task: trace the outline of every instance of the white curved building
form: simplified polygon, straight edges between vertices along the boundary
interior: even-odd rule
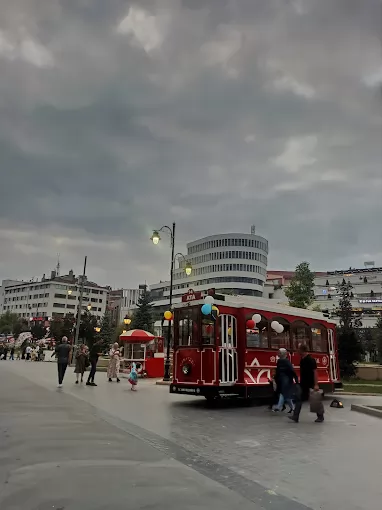
[[[181,261],[174,273],[173,292],[174,297],[184,295],[189,288],[198,291],[203,291],[214,287],[218,293],[255,296],[261,297],[266,279],[267,269],[268,241],[264,238],[253,233],[249,234],[239,233],[229,233],[210,236],[188,243],[186,258],[192,265],[192,272],[190,276],[186,275],[184,269],[185,261]],[[162,282],[150,286],[154,301],[160,301],[169,297],[169,282]]]

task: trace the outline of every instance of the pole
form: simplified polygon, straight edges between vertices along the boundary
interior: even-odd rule
[[[79,300],[78,306],[77,317],[75,333],[75,338],[74,345],[77,346],[79,338],[80,323],[81,319],[82,307],[83,295],[85,278],[87,261],[87,256],[85,256],[84,263],[83,273],[81,281]]]
[[[175,221],[172,226],[171,241],[171,253],[170,276],[170,285],[169,306],[170,312],[172,307],[173,282],[174,264],[174,259],[175,237]],[[172,320],[169,320],[168,323],[167,342],[167,346],[166,357],[164,367],[164,376],[163,381],[170,381],[170,369],[171,365],[170,358],[171,334]]]

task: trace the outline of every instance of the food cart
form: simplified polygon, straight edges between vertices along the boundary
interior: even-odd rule
[[[135,363],[137,372],[140,377],[158,378],[163,376],[164,370],[164,358],[163,337],[158,337],[147,331],[138,329],[134,329],[125,332],[120,335],[120,341],[123,346],[123,360],[122,358],[123,369],[128,373],[133,362]]]

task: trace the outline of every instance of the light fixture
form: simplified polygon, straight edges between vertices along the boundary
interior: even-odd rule
[[[87,306],[88,311],[91,311],[92,307],[93,306],[89,303]]]
[[[192,272],[192,266],[190,261],[187,261],[185,265],[185,272],[187,276],[190,276]]]
[[[71,295],[73,291],[74,290],[70,289],[67,291],[68,295]]]
[[[123,320],[123,321],[125,325],[130,325],[132,321],[132,320],[126,315]]]
[[[157,245],[159,242],[161,238],[160,237],[159,232],[155,230],[152,235],[150,239],[151,239],[154,245]]]
[[[98,326],[94,328],[97,333],[99,333],[101,330],[102,329]]]
[[[123,334],[127,333],[127,330],[123,330],[122,332]]]

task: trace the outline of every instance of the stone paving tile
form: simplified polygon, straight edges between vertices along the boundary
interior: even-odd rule
[[[262,408],[245,408],[233,403],[227,403],[217,408],[209,409],[203,401],[192,397],[169,395],[168,388],[154,385],[149,381],[142,381],[136,394],[129,391],[126,384],[107,384],[101,375],[98,388],[78,388],[67,380],[65,391],[92,404],[97,408],[129,424],[133,424],[168,440],[172,443],[196,454],[200,454],[217,465],[229,468],[233,472],[270,490],[300,502],[315,510],[345,509],[350,510],[373,510],[380,507],[382,492],[380,477],[382,470],[382,444],[380,440],[380,423],[378,419],[350,412],[350,402],[378,403],[374,397],[344,397],[345,409],[330,409],[327,404],[326,422],[321,425],[313,423],[314,416],[305,408],[299,424],[290,423],[284,416],[275,415]],[[54,390],[55,379],[53,366],[36,368],[35,364],[29,364],[24,368],[21,363],[11,369]]]

